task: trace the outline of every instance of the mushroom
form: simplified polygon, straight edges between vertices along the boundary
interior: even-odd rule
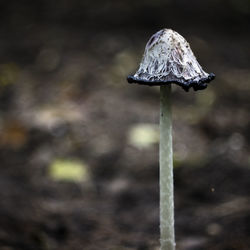
[[[178,33],[170,29],[162,29],[153,35],[149,40],[146,46],[143,58],[138,71],[133,75],[127,77],[128,82],[142,84],[151,86],[164,85],[174,83],[180,86],[187,92],[192,86],[194,90],[201,90],[206,88],[208,83],[216,77],[213,73],[208,74],[204,71],[196,59],[187,41]]]
[[[170,97],[171,93],[171,84],[174,83],[180,86],[187,92],[192,87],[195,91],[205,89],[208,83],[214,79],[215,75],[212,73],[209,74],[204,71],[196,59],[187,41],[178,33],[170,29],[162,29],[156,33],[151,37],[146,45],[145,51],[141,62],[139,68],[135,74],[127,77],[128,83],[135,83],[152,86],[160,86],[160,146],[159,163],[160,161],[160,234],[161,250],[175,250],[174,217],[173,165],[172,134],[171,103]]]

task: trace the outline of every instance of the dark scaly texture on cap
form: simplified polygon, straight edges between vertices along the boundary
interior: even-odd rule
[[[209,74],[204,71],[196,59],[187,41],[178,33],[170,29],[163,29],[153,35],[149,40],[146,46],[142,61],[139,68],[135,74],[127,77],[128,83],[135,83],[152,86],[157,86],[174,83],[180,86],[187,92],[192,86],[194,90],[201,90],[206,88],[208,83],[214,79],[215,75],[212,73]]]

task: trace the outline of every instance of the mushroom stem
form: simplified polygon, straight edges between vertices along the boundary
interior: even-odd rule
[[[175,248],[174,218],[174,205],[173,164],[172,136],[172,129],[171,106],[171,102],[170,98],[171,94],[171,84],[160,86],[160,151],[160,232],[161,236],[160,240],[161,244],[161,250],[174,250]]]

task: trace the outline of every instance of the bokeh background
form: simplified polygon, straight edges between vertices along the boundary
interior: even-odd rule
[[[141,59],[146,42],[152,34],[164,27],[174,29],[187,39],[200,63],[206,71],[215,73],[217,77],[205,91],[185,93],[181,88],[173,87],[174,144],[176,229],[177,250],[250,250],[250,154],[250,0],[212,0],[208,1],[162,0],[80,0],[62,1],[40,0],[9,1],[1,0],[0,5],[0,250],[7,250],[155,250],[159,249],[158,127],[159,111],[159,88],[126,84],[126,76],[135,71]]]

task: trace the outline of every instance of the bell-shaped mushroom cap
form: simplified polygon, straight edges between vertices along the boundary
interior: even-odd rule
[[[180,85],[184,90],[188,91],[191,86],[195,90],[199,90],[207,88],[207,83],[214,79],[216,76],[212,73],[209,74],[204,71],[198,62],[191,49],[187,41],[178,33],[170,29],[162,29],[151,37],[146,46],[142,61],[138,70],[134,75],[128,76],[127,80],[130,83],[135,83],[153,86],[163,85],[173,83]]]

